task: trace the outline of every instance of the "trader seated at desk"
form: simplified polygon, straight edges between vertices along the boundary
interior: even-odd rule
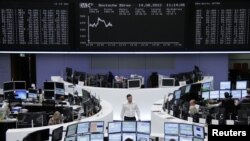
[[[240,103],[250,103],[250,89],[247,89],[247,95],[241,99]]]
[[[61,124],[62,123],[62,119],[61,114],[59,111],[56,111],[50,119],[48,125],[52,125]]]
[[[189,113],[188,111],[189,115],[194,116],[196,114],[198,114],[200,105],[196,104],[196,100],[192,99],[191,101],[190,99],[189,106]]]
[[[65,100],[64,96],[61,96],[59,100],[59,104],[65,105],[69,106],[71,104],[69,102]]]

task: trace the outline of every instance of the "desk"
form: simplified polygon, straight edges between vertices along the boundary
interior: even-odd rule
[[[86,86],[76,85],[74,89],[74,90],[78,92],[79,96],[83,95],[82,94],[82,89],[84,89],[88,91],[93,95],[95,95],[101,99],[103,99],[111,103],[114,109],[114,120],[120,120],[120,115],[123,103],[126,102],[126,95],[128,94],[132,94],[133,98],[133,99],[138,106],[140,110],[141,118],[141,120],[149,120],[151,119],[150,115],[151,115],[150,109],[152,104],[156,101],[163,98],[164,96],[174,92],[175,90],[179,89],[179,86],[164,88],[152,88],[134,89],[114,88],[106,88],[94,87]],[[60,81],[64,83],[66,93],[73,93],[73,89],[68,87],[69,86],[73,84],[65,81]],[[213,80],[214,80],[212,76],[205,76],[204,79],[199,83],[212,82],[213,85]]]
[[[66,130],[68,125],[74,124],[79,122],[92,121],[104,121],[105,123],[105,127],[107,127],[109,122],[113,121],[113,109],[111,105],[111,104],[104,100],[101,100],[101,102],[102,110],[100,111],[96,114],[90,117],[82,119],[78,121],[75,121],[67,123],[56,125],[40,127],[31,128],[13,129],[8,130],[6,134],[6,141],[22,141],[24,137],[28,135],[28,134],[33,132],[39,130],[50,128],[50,134],[52,134],[52,131],[57,128],[61,126],[63,126],[64,129],[62,130]],[[107,132],[105,129],[105,136],[107,136]],[[65,132],[63,135],[64,138],[65,134]],[[50,139],[51,141],[51,136]]]
[[[1,120],[0,123],[0,139],[1,141],[5,141],[6,139],[6,131],[9,129],[16,128],[17,120],[15,119],[10,119],[6,120]]]
[[[22,106],[25,107],[42,107],[42,103],[22,103]],[[78,108],[82,108],[81,107],[80,105],[68,105],[70,106],[66,105],[64,105],[58,104],[54,106],[58,107],[62,107],[60,106],[67,107],[72,107],[74,111],[75,110]]]
[[[156,101],[151,107],[151,136],[158,137],[164,137],[164,123],[167,122],[172,122],[181,123],[192,124],[201,126],[205,127],[205,131],[207,134],[208,128],[207,130],[207,125],[196,123],[181,119],[174,117],[170,115],[163,111],[162,106],[163,102],[163,98],[162,100]],[[208,139],[206,138],[205,138],[205,141]]]

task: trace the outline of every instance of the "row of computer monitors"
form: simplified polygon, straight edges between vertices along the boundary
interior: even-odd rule
[[[150,141],[150,122],[111,122],[109,123],[108,132],[109,132],[108,136],[108,140],[111,141],[126,141],[128,138],[133,140],[134,141]],[[165,141],[170,141],[174,140],[177,141],[203,141],[205,137],[204,128],[203,126],[195,125],[191,124],[177,123],[173,123],[167,122],[165,123],[164,124],[164,137]],[[90,133],[89,130],[85,130],[85,134],[80,134],[81,132],[75,136],[68,136],[68,130],[73,126],[71,125],[70,125],[67,130],[65,141],[103,141],[104,136],[103,133]],[[81,128],[83,124],[87,124],[86,122],[82,123],[79,123]],[[91,122],[89,124],[90,125],[93,123]],[[137,125],[137,130],[136,128]],[[146,128],[148,129],[143,129]]]
[[[126,141],[126,139],[132,139],[134,141],[150,141],[150,136],[149,134],[133,133],[112,133],[114,134],[109,134],[108,139],[110,141]],[[85,135],[80,135],[76,136],[68,137],[65,138],[65,141],[103,141],[104,139],[104,134],[83,134]]]
[[[14,94],[14,98],[16,99],[20,99],[26,101],[24,100],[31,99],[38,100],[38,90],[34,89],[29,89],[28,91],[24,89],[22,90],[17,90],[6,92],[5,93],[5,97],[6,95],[5,99],[7,99],[9,93],[13,93]],[[45,98],[48,94],[49,97],[55,97],[56,94],[59,97],[64,95],[64,91],[62,90],[57,90],[55,91],[45,91]]]
[[[8,97],[9,92],[10,94],[12,93],[14,94],[14,98],[17,99],[26,100],[28,98],[37,99],[38,97],[38,90],[34,89],[29,89],[28,91],[25,89],[18,89],[20,90],[15,90],[7,92],[5,92],[5,97],[6,95],[5,99],[9,98]]]
[[[204,100],[213,99],[224,99],[225,97],[225,92],[227,92],[231,95],[233,99],[241,99],[247,95],[247,90],[214,90],[212,91],[208,91],[202,92],[202,97]]]
[[[236,81],[236,88],[235,86],[236,90],[244,89],[247,89],[248,83],[247,81]],[[232,89],[231,84],[231,82],[229,81],[221,81],[220,84],[220,89],[223,90],[228,90]]]
[[[203,139],[205,138],[204,127],[202,126],[190,124],[180,123],[165,122],[164,125],[164,127],[165,141],[170,141],[167,139],[173,138],[177,140],[175,141],[178,141],[177,138],[185,138],[189,139],[186,141],[191,141],[193,138],[198,139],[204,140]],[[182,140],[181,140],[179,141],[184,141]]]
[[[151,123],[147,121],[142,121],[138,122],[134,121],[118,121],[114,122],[109,122],[108,125],[108,132],[109,134],[114,133],[118,133],[125,132],[130,133],[134,132],[146,134],[150,134],[151,132]],[[102,121],[96,121],[92,122],[82,122],[70,125],[67,128],[66,137],[75,136],[80,134],[97,133],[103,133],[104,131],[104,122]]]
[[[236,85],[235,89],[237,90],[240,90],[247,89],[248,85],[248,82],[246,81],[236,81]],[[235,88],[230,87],[232,86],[230,81],[221,81],[220,84],[220,90],[230,90]],[[204,82],[206,83],[202,83],[201,89],[202,91],[206,91],[211,90],[211,86],[212,86],[211,82]],[[185,91],[186,94],[190,89],[190,85],[188,85]]]
[[[108,141],[126,141],[127,138],[132,139],[132,141],[151,141],[150,136],[149,134],[131,133],[116,133],[112,134],[109,134],[108,139]],[[65,141],[103,141],[104,139],[104,134],[85,134],[83,135],[76,136],[72,137],[69,137],[65,138]],[[165,135],[164,138],[165,141],[204,141],[204,139],[195,137],[183,136]]]

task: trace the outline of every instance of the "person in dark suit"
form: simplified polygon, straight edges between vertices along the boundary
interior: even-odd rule
[[[225,109],[224,114],[226,118],[226,119],[230,119],[230,114],[233,115],[236,107],[235,103],[231,96],[228,92],[225,92],[224,94],[225,98],[222,102],[222,107]]]

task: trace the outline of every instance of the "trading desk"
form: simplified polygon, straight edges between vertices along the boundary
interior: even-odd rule
[[[22,103],[22,105],[23,107],[28,109],[30,113],[31,112],[35,112],[42,111],[42,104],[40,103]],[[72,107],[74,111],[75,110],[77,110],[75,109],[82,107],[78,105],[65,105],[57,104],[54,106],[58,107],[62,107],[60,106],[67,107]]]
[[[202,124],[189,121],[178,118],[175,117],[168,114],[167,112],[163,111],[163,99],[158,101],[157,101],[152,105],[151,106],[151,136],[158,137],[164,137],[164,123],[167,122],[184,123],[188,124],[192,124],[201,126],[205,127],[205,133],[207,133],[208,129],[206,124]],[[206,136],[205,141],[207,141],[207,137]]]
[[[102,109],[98,113],[90,117],[86,118],[80,120],[67,123],[63,123],[63,124],[47,126],[30,128],[14,129],[9,129],[6,134],[6,141],[22,141],[24,137],[28,135],[28,134],[38,130],[45,129],[49,128],[50,130],[50,134],[52,134],[52,131],[57,128],[61,126],[63,126],[64,129],[62,130],[66,131],[68,125],[74,124],[79,122],[92,121],[104,121],[106,127],[108,126],[108,122],[114,121],[113,120],[113,109],[111,104],[104,100],[101,100],[100,105],[101,103]],[[105,129],[105,134],[107,137],[107,133]],[[64,138],[65,134],[65,132],[63,135]],[[51,136],[50,139],[51,141]]]
[[[180,86],[169,87],[165,88],[151,88],[135,89],[115,88],[107,88],[95,87],[87,86],[75,85],[73,88],[68,86],[72,86],[73,84],[62,80],[61,78],[59,81],[64,83],[66,93],[73,93],[73,90],[78,92],[78,95],[81,96],[82,94],[82,89],[89,91],[92,95],[96,95],[97,99],[99,96],[101,100],[102,98],[112,104],[112,106],[114,109],[114,120],[119,120],[121,119],[120,115],[123,103],[126,102],[126,95],[128,94],[132,94],[133,98],[133,100],[138,106],[140,110],[141,118],[141,120],[150,120],[151,118],[151,114],[150,109],[152,104],[156,101],[162,98],[170,93],[172,93],[176,90],[179,89]],[[204,76],[204,79],[201,81],[196,83],[200,83],[211,82],[213,87],[213,80],[214,80],[213,76]]]

